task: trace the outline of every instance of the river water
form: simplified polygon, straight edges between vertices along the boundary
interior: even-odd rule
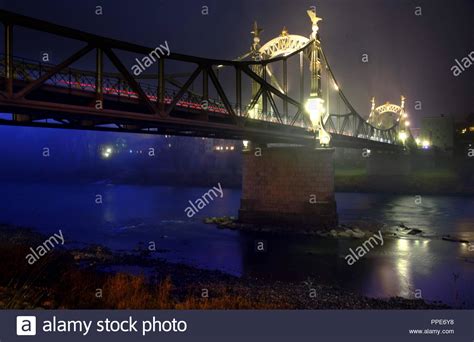
[[[147,247],[152,240],[159,251],[158,256],[169,261],[183,263],[206,269],[220,270],[237,276],[246,275],[274,280],[304,281],[309,279],[319,282],[335,285],[372,297],[386,297],[397,296],[413,298],[416,294],[429,301],[439,300],[450,305],[474,308],[474,250],[467,244],[445,241],[439,237],[448,234],[474,242],[474,197],[422,196],[421,200],[412,196],[353,193],[340,193],[336,195],[340,222],[368,221],[384,223],[387,229],[402,222],[409,227],[421,229],[426,237],[419,238],[385,239],[383,246],[376,247],[350,267],[344,259],[350,247],[354,249],[364,240],[330,239],[304,236],[284,237],[222,229],[202,223],[202,218],[209,216],[236,216],[239,206],[240,190],[224,188],[224,196],[215,200],[190,220],[184,212],[189,200],[195,200],[209,189],[204,188],[93,184],[87,185],[4,183],[0,185],[0,223],[31,227],[48,234],[62,230],[67,244],[96,243],[117,250],[128,250]],[[264,253],[255,253],[256,240],[266,240],[268,250]],[[97,195],[102,195],[102,204],[97,203]]]

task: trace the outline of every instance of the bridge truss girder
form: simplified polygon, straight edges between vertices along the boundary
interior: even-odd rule
[[[272,63],[286,63],[289,58],[302,56],[306,47],[287,55],[263,61],[233,61],[209,59],[173,53],[160,59],[158,63],[154,88],[147,88],[133,77],[116,51],[146,55],[153,49],[147,47],[98,36],[58,25],[0,10],[0,20],[4,26],[5,42],[3,63],[0,73],[0,109],[14,113],[12,120],[2,120],[1,124],[98,130],[216,137],[232,139],[242,139],[269,142],[286,142],[310,145],[314,144],[314,134],[305,127],[297,127],[297,121],[307,122],[307,117],[301,102],[290,97],[252,70],[252,66],[261,66],[264,70]],[[57,65],[44,65],[40,63],[33,67],[26,62],[13,59],[14,26],[23,27],[82,42],[86,45]],[[275,114],[271,121],[256,120],[249,117],[248,107],[243,107],[242,92],[244,75],[259,85],[259,96],[265,96]],[[170,94],[165,87],[166,82],[170,83],[166,75],[168,61],[183,63],[194,67],[194,71],[183,84],[179,84],[177,93]],[[221,64],[234,70],[235,80],[233,92],[225,88],[215,71]],[[94,50],[96,54],[94,73],[70,68],[72,64]],[[118,75],[111,76],[103,70],[103,55],[109,59],[118,71]],[[198,77],[202,77],[202,92],[198,95],[190,88]],[[295,110],[288,123],[283,122],[281,113],[287,114],[289,105]],[[209,84],[213,85],[219,97],[217,101],[209,98]],[[357,136],[351,135],[342,138],[332,137],[335,144]],[[375,144],[380,148],[400,148],[387,144]],[[283,105],[282,112],[278,108],[274,98],[280,99]],[[210,101],[210,110],[203,108],[201,101]],[[345,131],[335,126],[334,136]],[[93,105],[102,100],[104,105],[101,109]],[[232,104],[230,98],[231,93],[238,103]]]

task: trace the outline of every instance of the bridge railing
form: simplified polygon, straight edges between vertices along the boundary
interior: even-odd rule
[[[384,130],[375,128],[366,121],[357,113],[349,113],[342,115],[330,114],[325,124],[325,129],[330,133],[370,140],[392,144],[397,144],[400,142],[396,139],[398,130],[398,126],[394,126],[389,129]]]
[[[94,93],[96,92],[96,79],[94,73],[83,70],[72,68],[66,68],[51,76],[49,79],[45,80],[44,84],[72,90],[79,90]],[[13,57],[13,76],[15,80],[27,83],[32,82],[38,79],[44,74],[48,73],[54,68],[54,64],[40,62],[25,58]],[[115,100],[120,102],[123,98],[132,99],[138,99],[139,95],[129,86],[124,78],[111,73],[104,73],[103,78],[102,89],[104,94],[109,95],[116,96]],[[203,106],[203,97],[189,92],[184,94],[182,99],[176,105],[180,107],[201,110]],[[215,113],[228,114],[223,103],[210,97],[206,106],[208,110]],[[158,101],[155,85],[144,82],[138,82],[150,100],[154,102]],[[164,104],[169,104],[177,93],[177,89],[165,88]],[[0,78],[5,76],[4,70],[5,58],[3,54],[0,54]]]
[[[2,10],[0,10],[0,20],[4,25],[5,40],[4,51],[4,96],[9,99],[10,104],[22,102],[23,108],[28,100],[28,95],[44,85],[52,85],[75,88],[95,93],[97,99],[102,100],[103,96],[114,94],[120,98],[127,97],[137,100],[146,113],[158,118],[167,118],[176,114],[175,108],[186,107],[198,109],[201,101],[206,101],[206,112],[223,114],[227,116],[226,124],[245,127],[246,123],[255,119],[250,116],[250,110],[255,108],[248,105],[243,96],[243,77],[249,79],[260,87],[258,94],[264,98],[264,108],[255,111],[256,116],[269,121],[291,126],[306,121],[303,105],[266,81],[266,76],[257,74],[253,70],[253,65],[265,68],[268,64],[284,62],[303,51],[298,50],[291,54],[263,61],[233,61],[203,58],[174,53],[163,55],[158,62],[158,70],[152,86],[144,85],[134,77],[119,57],[118,53],[148,55],[154,49],[147,47],[95,35]],[[40,65],[32,69],[24,69],[14,58],[13,30],[16,26],[47,33],[73,40],[86,43],[86,45],[64,60],[53,66]],[[166,89],[166,72],[170,61],[184,64],[188,70],[191,65],[194,69],[186,81],[179,85],[173,93]],[[96,52],[95,70],[90,73],[75,74],[69,67],[91,52]],[[235,83],[226,89],[216,74],[219,66],[226,66],[233,70]],[[108,58],[121,76],[121,81],[108,78],[103,69],[103,58]],[[190,88],[198,78],[202,79],[201,98],[191,95]],[[13,87],[13,79],[19,79],[29,83],[20,88]],[[213,85],[218,98],[211,99],[209,85]],[[284,110],[280,111],[275,101],[278,97],[283,103]],[[209,120],[208,115],[199,115],[196,120]],[[290,115],[287,109],[291,105],[297,112]],[[70,105],[69,110],[83,111]],[[55,104],[50,103],[52,111]]]
[[[364,120],[356,113],[349,113],[345,114],[330,114],[324,128],[330,133],[388,143],[396,143],[396,128],[385,130],[376,129]],[[92,93],[96,93],[96,78],[94,72],[68,67],[54,74],[44,82],[45,85]],[[40,62],[25,58],[13,57],[13,76],[15,80],[22,81],[26,83],[34,81],[52,70],[56,66],[53,64]],[[125,99],[137,100],[139,96],[127,83],[125,79],[119,75],[111,73],[103,73],[103,95],[110,95],[109,99],[114,99],[119,102]],[[177,103],[178,107],[200,111],[203,107],[203,96],[187,91]],[[217,99],[207,98],[206,108],[211,112],[228,115],[225,105]],[[150,101],[155,102],[159,101],[156,91],[156,85],[143,82],[138,82]],[[277,122],[271,112],[258,111],[254,113],[255,119],[273,122]],[[164,104],[170,104],[177,93],[177,89],[166,88],[164,95]],[[0,53],[0,76],[4,77],[5,56]],[[234,102],[232,107],[237,108]],[[246,109],[251,109],[249,104]]]
[[[46,85],[54,86],[71,90],[79,90],[92,93],[96,93],[96,78],[95,73],[88,71],[68,67],[54,74],[43,83]],[[40,62],[30,59],[18,57],[13,57],[13,79],[27,83],[35,81],[45,74],[51,71],[56,66],[53,64]],[[137,100],[140,96],[129,86],[124,78],[117,74],[104,72],[102,80],[102,90],[104,95],[108,95],[115,96],[115,101],[122,101],[124,98]],[[209,112],[227,115],[229,114],[223,102],[213,98],[208,98],[204,104],[204,96],[190,92],[185,93],[180,101],[176,104],[178,107],[197,110],[202,110],[204,106]],[[159,101],[157,94],[156,85],[140,81],[139,84],[150,101],[155,102]],[[273,115],[271,110],[265,113],[261,111],[254,111],[255,119],[273,122],[277,122]],[[170,104],[178,91],[178,89],[165,88],[164,99],[163,104]],[[4,77],[5,56],[0,53],[0,77]],[[235,110],[238,104],[230,102]],[[245,111],[251,109],[251,104],[248,104]],[[108,99],[114,99],[113,96]]]

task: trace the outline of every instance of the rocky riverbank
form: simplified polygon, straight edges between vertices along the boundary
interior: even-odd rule
[[[4,261],[0,265],[0,309],[163,309],[439,309],[448,307],[439,303],[427,303],[421,300],[411,300],[400,298],[381,299],[369,298],[352,293],[336,287],[319,284],[313,278],[303,282],[274,282],[253,278],[239,278],[216,271],[203,270],[180,264],[170,263],[155,257],[147,249],[127,252],[114,252],[98,245],[80,248],[67,248],[56,247],[34,264],[30,266],[25,258],[30,247],[44,241],[46,237],[30,229],[1,225],[0,230],[0,255]],[[131,267],[136,271],[130,272]]]
[[[222,217],[209,217],[204,219],[203,223],[216,225],[220,229],[226,229],[248,231],[276,234],[298,234],[318,236],[322,237],[345,238],[361,238],[372,235],[374,233],[382,229],[382,224],[371,222],[357,222],[351,226],[343,224],[329,230],[316,230],[309,227],[304,228],[300,226],[296,231],[295,227],[282,225],[280,226],[271,225],[271,226],[248,224],[239,222],[236,217],[228,216],[224,216]]]

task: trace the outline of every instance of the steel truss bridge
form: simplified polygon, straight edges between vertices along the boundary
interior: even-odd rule
[[[305,105],[305,63],[311,55],[316,39],[294,41],[285,32],[271,44],[264,46],[263,58],[248,58],[251,52],[236,60],[209,59],[175,53],[164,55],[140,77],[133,76],[129,68],[131,57],[139,58],[149,54],[153,48],[103,37],[6,11],[0,10],[0,19],[4,28],[4,50],[0,58],[0,112],[13,114],[0,120],[0,124],[9,125],[176,135],[245,140],[264,143],[286,143],[308,145],[315,144],[315,136]],[[373,126],[355,110],[339,87],[322,48],[318,45],[318,57],[328,80],[336,86],[338,99],[344,104],[345,113],[327,114],[324,120],[324,128],[331,136],[331,145],[337,147],[369,148],[400,151],[405,147],[397,138],[400,128],[399,121],[387,129]],[[80,45],[76,52],[56,65],[17,57],[12,47],[22,42],[15,41],[14,27],[23,27],[36,34],[50,34],[70,40]],[[296,73],[300,81],[298,100],[290,95],[288,89],[288,66],[291,59],[296,59],[298,66]],[[92,71],[72,66],[91,53],[95,53]],[[271,71],[276,64],[282,68],[283,79],[280,83]],[[104,71],[105,56],[117,72]],[[272,57],[276,47],[285,50],[283,54]]]

